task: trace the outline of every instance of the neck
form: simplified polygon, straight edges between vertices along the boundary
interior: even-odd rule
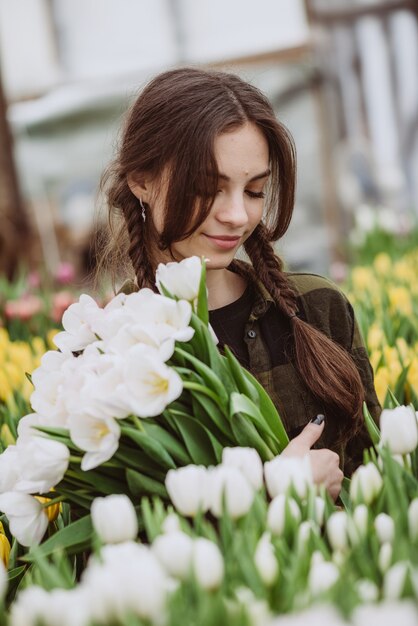
[[[207,276],[208,298],[208,306],[209,310],[217,309],[227,305],[237,300],[243,293],[246,287],[246,282],[244,278],[226,269],[207,269]]]

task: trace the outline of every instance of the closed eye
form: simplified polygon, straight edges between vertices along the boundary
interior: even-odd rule
[[[261,199],[265,198],[265,192],[262,191],[258,192],[253,191],[249,190],[246,190],[247,195],[252,198],[261,198]]]

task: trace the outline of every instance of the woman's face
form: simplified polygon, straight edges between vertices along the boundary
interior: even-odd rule
[[[231,263],[238,249],[251,234],[262,218],[263,212],[265,189],[270,172],[269,167],[269,153],[267,141],[261,131],[253,123],[247,123],[236,130],[219,135],[215,140],[214,149],[219,175],[219,187],[208,217],[188,238],[172,244],[172,253],[176,261],[195,255],[207,257],[207,269],[224,269]],[[154,196],[155,200],[151,204],[152,215],[157,230],[161,230],[163,221],[163,202]],[[173,259],[169,254],[165,255],[163,250],[160,261],[165,262]]]

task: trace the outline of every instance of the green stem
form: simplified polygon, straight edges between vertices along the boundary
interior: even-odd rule
[[[132,415],[132,421],[133,423],[139,431],[144,432],[144,428],[139,417],[135,415]]]
[[[57,497],[52,499],[49,501],[42,504],[42,508],[47,508],[58,503],[66,501],[66,496],[57,496]]]
[[[212,391],[208,388],[198,383],[183,381],[183,388],[192,391],[197,391],[209,397],[214,400],[217,405],[220,405],[220,400],[218,396]]]

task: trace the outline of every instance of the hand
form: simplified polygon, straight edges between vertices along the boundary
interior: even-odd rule
[[[324,428],[324,421],[320,425],[312,422],[308,423],[299,435],[290,441],[288,445],[282,453],[283,456],[309,456],[312,470],[313,479],[315,484],[323,484],[326,488],[333,499],[336,500],[341,490],[342,481],[344,476],[339,466],[339,458],[338,454],[326,448],[318,450],[311,450],[311,448],[321,436]]]

